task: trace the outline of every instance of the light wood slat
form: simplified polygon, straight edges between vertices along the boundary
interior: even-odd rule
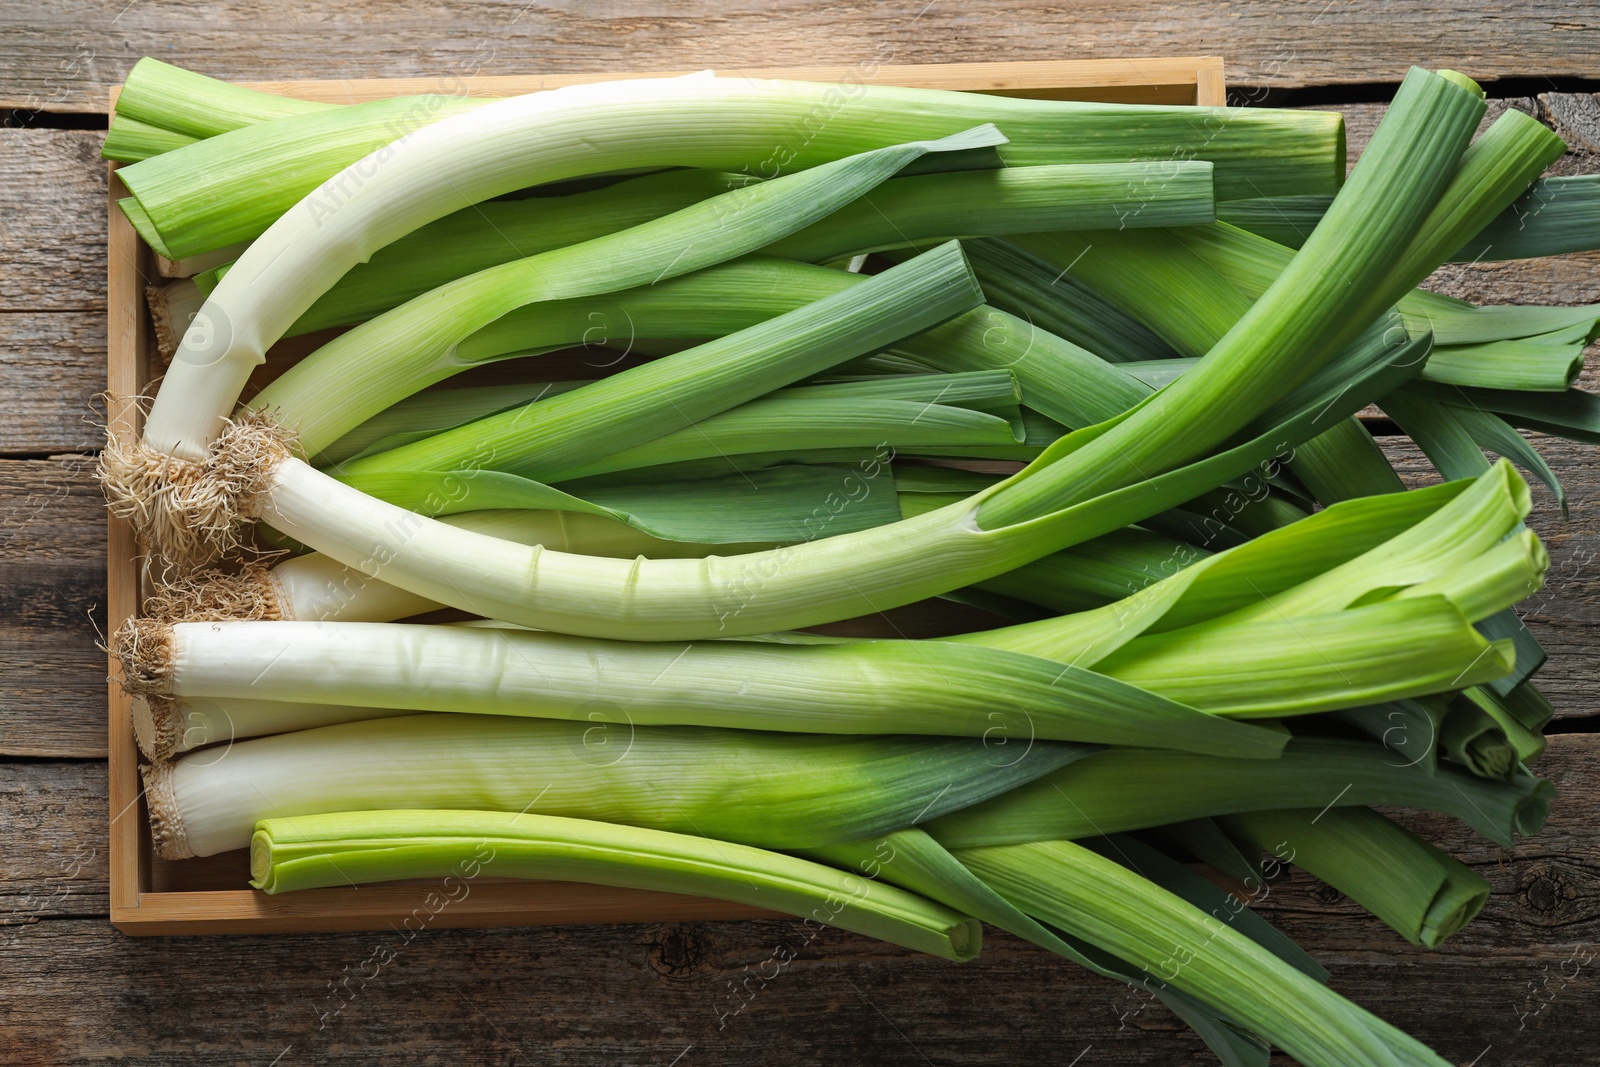
[[[1469,5],[1442,5],[1424,0],[1178,2],[1134,7],[1100,0],[1044,6],[1022,0],[992,0],[980,9],[923,0],[871,5],[813,0],[608,0],[604,3],[440,0],[421,6],[399,1],[260,5],[234,0],[202,4],[192,0],[66,0],[45,4],[8,0],[0,15],[7,46],[0,62],[0,106],[88,112],[103,111],[106,92],[142,54],[178,58],[195,69],[236,80],[488,75],[756,67],[784,61],[852,65],[867,61],[918,63],[1117,58],[1159,51],[1167,55],[1227,53],[1231,85],[1285,87],[1398,81],[1413,62],[1460,69],[1475,77],[1600,76],[1600,50],[1592,45],[1600,17],[1586,0],[1481,0]]]

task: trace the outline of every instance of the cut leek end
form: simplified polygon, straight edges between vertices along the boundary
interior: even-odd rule
[[[141,768],[153,850],[157,857],[166,860],[189,859],[197,855],[189,841],[185,824],[173,789],[174,763],[159,761]]]
[[[144,757],[153,762],[168,759],[182,749],[182,729],[171,698],[158,694],[132,695],[130,702],[130,718],[137,746]]]
[[[1542,830],[1547,820],[1550,808],[1558,794],[1556,789],[1548,780],[1539,779],[1534,787],[1528,791],[1528,795],[1517,803],[1512,814],[1512,828],[1517,835],[1530,836]]]
[[[1416,937],[1416,943],[1433,950],[1463,928],[1479,914],[1489,897],[1490,887],[1487,881],[1475,875],[1470,879],[1450,880],[1443,886],[1426,911]]]
[[[146,298],[157,340],[157,346],[161,359],[166,363],[170,363],[192,321],[205,302],[205,295],[191,279],[181,278],[160,286],[146,286]]]
[[[1519,763],[1516,753],[1502,733],[1486,732],[1468,740],[1455,755],[1475,776],[1497,780],[1509,780],[1514,777]]]
[[[1475,80],[1460,72],[1447,69],[1443,69],[1436,72],[1438,76],[1471,92],[1480,99],[1486,99],[1486,92]]]
[[[241,531],[251,517],[249,509],[266,490],[278,463],[291,455],[292,440],[266,411],[244,410],[231,420],[198,461],[180,458],[110,428],[96,471],[111,514],[130,522],[138,542],[150,550],[161,576],[174,576],[192,572],[242,547]]]
[[[167,259],[174,260],[180,258],[173,254],[151,218],[135,197],[125,197],[118,200],[118,206],[139,235],[154,252]]]

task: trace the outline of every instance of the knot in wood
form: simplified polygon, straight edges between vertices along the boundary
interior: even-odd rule
[[[1319,883],[1312,890],[1312,897],[1323,905],[1336,905],[1344,899],[1344,895],[1338,890],[1332,886],[1324,883]]]
[[[650,967],[662,977],[677,980],[688,980],[705,971],[711,954],[711,943],[702,926],[695,924],[673,924],[662,928],[654,943],[650,946],[647,957]]]
[[[1536,863],[1526,871],[1520,881],[1518,893],[1519,902],[1537,915],[1549,915],[1555,913],[1567,901],[1574,897],[1565,875],[1557,868],[1547,863]]]

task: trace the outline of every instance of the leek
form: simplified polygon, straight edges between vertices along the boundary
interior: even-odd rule
[[[792,856],[698,836],[545,815],[479,811],[395,810],[263,819],[251,839],[251,884],[271,894],[301,889],[410,878],[463,878],[463,872],[485,870],[498,877],[561,879],[718,898],[792,914],[957,962],[974,959],[982,948],[979,922],[905,891]]]
[[[1600,245],[1600,176],[1585,175],[1543,177],[1449,257],[1452,262],[1473,262],[1536,258],[1596,250]],[[1299,247],[1332,200],[1324,194],[1232,200],[1217,208],[1220,220],[1294,249]]]
[[[483,157],[478,131],[527,138],[527,129],[544,134],[573,116],[586,125],[583,154],[552,175],[528,171],[516,185],[474,198],[466,204],[520,187],[621,170],[684,166],[743,171],[769,177],[875,146],[942,136],[979,123],[1005,123],[1014,145],[1002,155],[1007,166],[1125,162],[1152,159],[1211,162],[1216,167],[1218,196],[1268,195],[1292,191],[1333,192],[1343,175],[1342,118],[1334,112],[1108,105],[876,86],[834,85],[697,76],[569,87],[493,102],[463,96],[410,96],[312,112],[311,109],[245,128],[234,128],[189,147],[149,159],[129,185],[161,235],[188,246],[247,240],[371,153],[454,119],[462,142],[479,150],[444,157],[467,170],[465,159]],[[233,100],[200,120],[214,126],[237,118]],[[135,115],[183,126],[158,108]],[[518,151],[556,149],[554,141],[517,145]],[[246,109],[267,95],[231,88],[250,97]],[[619,126],[630,131],[626,142],[616,137]],[[450,177],[465,190],[465,175]]]
[[[180,132],[194,139],[208,138],[233,129],[290,116],[335,110],[336,105],[243,88],[145,56],[130,69],[116,101],[116,114]]]
[[[932,899],[1019,936],[1095,972],[1144,990],[1190,1024],[1227,1067],[1255,1067],[1266,1064],[1268,1048],[1208,1004],[1174,988],[1162,980],[1070,934],[1049,929],[1001,896],[919,829],[908,829],[872,840],[808,850],[805,854],[844,869],[856,870]],[[1243,908],[1220,917],[1225,922],[1254,914]],[[1253,931],[1269,927],[1258,919]]]
[[[1411,1064],[1444,1067],[1445,1062],[1411,1038],[1335,994],[1267,950],[1183,900],[1089,850],[1064,840],[1029,844],[956,850],[956,858],[1023,911],[1146,969],[1223,1012],[1284,1049],[1304,1063],[1318,1067]]]
[[[1381,815],[1364,807],[1338,807],[1319,812],[1315,809],[1255,812],[1225,816],[1219,821],[1227,831],[1313,874],[1360,904],[1413,944],[1435,949],[1480,912],[1490,893],[1489,883],[1465,865]]]
[[[982,297],[955,243],[951,243],[826,298],[722,338],[590,384],[581,389],[483,419],[388,452],[344,464],[342,477],[400,470],[444,470],[488,467],[533,478],[547,478],[622,448],[693,426],[700,420],[920,330],[941,323],[977,305]],[[362,352],[361,328],[339,339],[354,339],[347,351]],[[346,422],[360,410],[347,404]],[[271,403],[264,393],[255,404]]]
[[[384,410],[322,450],[314,459],[320,466],[333,465],[361,455],[375,453],[518,406],[581,387],[582,382],[529,382],[490,386],[441,389],[421,392]],[[1009,370],[981,370],[948,374],[911,374],[872,379],[849,379],[774,390],[767,399],[828,399],[914,401],[1002,414],[1015,414],[1021,397],[1015,376]]]
[[[1197,224],[1212,221],[1210,164],[1193,163],[1152,171],[1154,164],[1108,164],[1026,167],[897,178],[880,187],[878,195],[815,222],[766,249],[769,255],[820,262],[881,248],[940,243],[943,239],[1044,229]],[[351,270],[287,330],[286,336],[362,321],[464,275],[640,224],[753,181],[748,175],[678,171],[640,177],[594,191],[486,203],[436,221],[398,240]],[[210,291],[227,271],[219,268],[200,281]]]
[[[193,144],[197,138],[134,119],[118,112],[111,117],[101,152],[102,158],[125,163],[146,159]]]
[[[1542,827],[1555,791],[1548,783],[1522,770],[1509,782],[1487,780],[1445,763],[1433,773],[1400,764],[1387,749],[1364,742],[1297,737],[1273,760],[1245,760],[1168,751],[1114,748],[984,803],[932,822],[925,828],[947,847],[1086,837],[1238,812],[1298,808],[1388,805],[1437,811],[1459,819],[1490,840],[1509,847],[1517,834],[1532,834]]]
[[[1116,363],[1171,357],[1178,355],[1145,324],[1073,277],[1071,272],[1032,255],[1009,241],[986,239],[968,243],[968,254],[977,275],[994,305],[1082,347],[1105,360]]]
[[[1087,747],[1037,741],[1023,758],[999,758],[991,745],[969,739],[857,738],[635,725],[621,708],[596,701],[576,722],[432,714],[370,719],[233,743],[221,759],[203,748],[170,763],[151,764],[144,772],[157,850],[167,859],[244,848],[258,819],[398,807],[483,809],[581,817],[709,836],[770,848],[803,848],[866,837],[915,824],[1005,791],[1094,751]]]
[[[1007,651],[945,642],[884,641],[801,643],[711,641],[684,645],[609,642],[517,629],[362,623],[230,622],[165,624],[146,619],[122,630],[118,643],[132,689],[180,697],[242,698],[579,720],[595,704],[625,709],[628,721],[650,725],[692,725],[814,733],[861,734],[906,733],[1020,740],[1025,746],[1034,738],[1147,745],[1270,758],[1284,745],[1284,735],[1204,713],[1081,667]],[[994,694],[1003,689],[1007,699],[997,706]]]

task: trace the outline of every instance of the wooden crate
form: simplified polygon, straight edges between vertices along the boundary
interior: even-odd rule
[[[473,881],[462,899],[442,902],[435,885],[404,884],[310,890],[274,897],[246,888],[248,861],[243,851],[205,859],[165,862],[152,853],[127,696],[116,679],[119,668],[113,657],[109,699],[110,906],[112,924],[126,933],[140,935],[358,930],[730,919],[770,915],[749,906],[671,894],[552,882]],[[1193,58],[913,65],[878,68],[873,76],[881,83],[1039,98],[1138,103],[1221,105],[1226,101],[1221,59]],[[152,329],[143,297],[145,285],[158,280],[154,256],[116,206],[116,198],[126,195],[111,166],[108,236],[108,389],[114,398],[144,394],[154,374]],[[310,99],[349,104],[401,94],[466,91],[472,95],[505,96],[612,78],[654,77],[660,72],[453,79],[257,82],[254,87]],[[137,611],[142,594],[137,549],[129,525],[114,518],[109,521],[108,622],[113,630]],[[740,69],[740,75],[830,81],[863,76],[861,66]],[[119,433],[137,434],[139,414],[134,404],[115,401],[108,416]],[[281,363],[286,351],[278,349],[268,359]]]

